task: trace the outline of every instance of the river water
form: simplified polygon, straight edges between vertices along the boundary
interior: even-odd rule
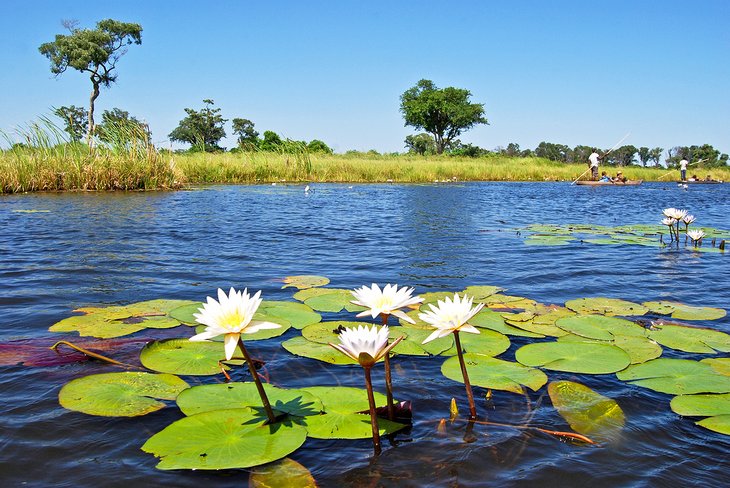
[[[580,223],[613,226],[634,223],[659,223],[663,207],[688,208],[698,219],[696,224],[730,229],[730,185],[695,185],[683,191],[674,184],[589,188],[562,183],[456,183],[427,185],[318,185],[307,195],[302,186],[215,186],[180,192],[31,194],[0,196],[0,343],[28,341],[48,345],[57,337],[46,329],[81,306],[123,304],[157,298],[202,300],[220,287],[262,289],[265,299],[291,299],[291,289],[282,290],[277,278],[301,274],[326,275],[337,288],[352,288],[373,282],[414,286],[417,292],[460,290],[469,285],[486,284],[508,288],[507,293],[557,305],[574,298],[603,296],[634,301],[669,300],[730,309],[730,255],[627,245],[525,246],[513,228],[536,223]],[[669,410],[670,396],[625,384],[611,375],[593,376],[548,372],[549,378],[578,380],[618,402],[628,418],[621,438],[601,446],[575,445],[547,435],[490,426],[476,426],[471,442],[465,442],[465,425],[457,423],[438,433],[438,420],[448,416],[449,401],[454,396],[466,412],[463,386],[440,375],[441,358],[398,358],[395,364],[396,396],[413,401],[414,423],[410,431],[384,443],[384,454],[373,459],[371,441],[309,441],[290,457],[307,467],[321,486],[581,486],[601,487],[718,486],[729,485],[730,438],[701,428]],[[249,472],[241,469],[217,472],[156,471],[156,458],[139,450],[147,438],[181,416],[175,405],[141,418],[101,418],[68,411],[58,405],[58,390],[69,380],[92,373],[118,371],[112,366],[89,362],[46,367],[0,366],[0,478],[3,486],[182,486],[246,486]],[[251,345],[256,355],[265,359],[272,383],[293,388],[320,383],[363,387],[362,370],[357,367],[337,367],[291,356],[273,340]],[[528,410],[525,396],[496,391],[489,402],[477,387],[477,409],[492,422],[519,423]],[[529,394],[534,425],[556,430],[569,429],[552,407],[544,389]],[[513,345],[501,358],[511,360],[523,340],[511,337]],[[729,317],[707,324],[730,333]],[[326,319],[354,319],[345,312],[327,315]],[[665,357],[695,357],[666,350]],[[292,328],[283,339],[300,333]]]

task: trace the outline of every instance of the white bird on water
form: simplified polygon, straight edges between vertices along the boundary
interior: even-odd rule
[[[308,194],[310,192],[310,188],[309,185],[306,185],[304,190],[305,194]]]

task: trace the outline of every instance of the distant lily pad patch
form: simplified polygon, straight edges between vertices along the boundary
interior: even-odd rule
[[[688,305],[676,302],[664,301],[658,302],[646,302],[645,304],[653,312],[666,315],[671,314],[671,317],[678,320],[714,320],[722,318],[726,316],[726,312],[724,309],[707,307],[700,307]]]
[[[130,372],[120,372],[91,375],[73,380],[65,385],[59,393],[59,402],[65,408],[91,415],[128,417],[144,415],[158,410],[165,407],[165,403],[159,400],[174,400],[180,392],[189,387],[186,382],[174,375]]]
[[[641,304],[619,299],[597,297],[595,298],[583,298],[567,301],[565,304],[567,308],[577,313],[586,315],[595,314],[614,316],[630,316],[643,315],[647,313],[648,309]]]
[[[725,393],[730,392],[730,377],[717,373],[710,365],[691,360],[664,358],[660,358],[638,365],[634,365],[616,374],[619,380],[628,381],[632,384],[668,394],[679,395],[702,393]]]
[[[283,279],[284,285],[282,288],[294,287],[300,290],[305,289],[324,286],[330,283],[329,278],[323,276],[311,275],[298,275],[296,276],[289,276]]]

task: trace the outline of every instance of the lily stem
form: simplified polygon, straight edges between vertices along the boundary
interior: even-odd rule
[[[267,396],[252,360],[245,347],[243,341],[239,335],[239,346],[241,349],[250,372],[253,378],[260,396],[270,424],[275,423],[276,419],[272,410]]]
[[[385,378],[386,395],[387,405],[387,414],[390,421],[394,420],[393,393],[392,390],[392,379],[390,363],[390,354],[389,352],[384,356]],[[387,325],[389,314],[381,314],[383,326]]]
[[[462,374],[464,381],[470,409],[470,420],[476,420],[477,417],[475,404],[471,385],[469,379],[464,359],[459,336],[459,331],[455,329],[454,334],[455,344],[457,351]]]
[[[376,456],[381,453],[381,449],[379,431],[375,407],[375,403],[371,379],[371,367],[364,367],[365,373],[366,386],[368,397],[373,439],[374,452]]]

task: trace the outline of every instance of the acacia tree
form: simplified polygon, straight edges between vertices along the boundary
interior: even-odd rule
[[[484,115],[484,104],[472,103],[468,99],[472,96],[468,90],[451,87],[440,89],[430,80],[422,79],[413,87],[404,92],[401,96],[401,104],[400,109],[403,114],[406,126],[412,126],[417,129],[426,131],[433,136],[437,153],[441,154],[450,144],[457,137],[464,131],[469,129],[478,124],[489,124]]]
[[[63,120],[65,126],[64,129],[69,135],[70,141],[77,142],[81,140],[84,134],[88,122],[86,109],[85,108],[72,105],[70,106],[62,106],[53,110],[53,113],[58,117]]]
[[[97,23],[96,29],[78,29],[74,21],[64,21],[63,25],[70,31],[69,35],[57,34],[54,41],[42,44],[39,48],[40,53],[50,60],[52,73],[59,75],[65,72],[69,67],[88,74],[92,83],[92,91],[89,104],[87,139],[90,146],[94,129],[94,104],[100,93],[100,86],[108,87],[117,80],[117,75],[114,71],[117,63],[121,56],[127,52],[126,46],[133,44],[141,45],[141,36],[142,28],[139,24],[122,22],[111,19],[105,19]]]
[[[259,141],[258,138],[259,133],[254,130],[254,123],[248,119],[234,118],[232,121],[233,134],[237,136],[237,140],[239,148],[249,150],[257,147]]]
[[[96,133],[99,139],[107,143],[118,144],[122,145],[132,142],[151,142],[151,134],[147,124],[130,115],[127,111],[116,108],[110,110],[104,110],[102,114],[102,123],[96,127]]]
[[[176,141],[185,142],[191,144],[193,151],[205,151],[210,152],[221,151],[222,149],[218,144],[221,139],[226,136],[224,125],[227,120],[220,116],[220,108],[213,108],[214,101],[210,99],[203,99],[205,107],[199,111],[189,108],[184,109],[187,114],[185,118],[180,121],[178,127],[173,130],[168,136],[171,140]]]

